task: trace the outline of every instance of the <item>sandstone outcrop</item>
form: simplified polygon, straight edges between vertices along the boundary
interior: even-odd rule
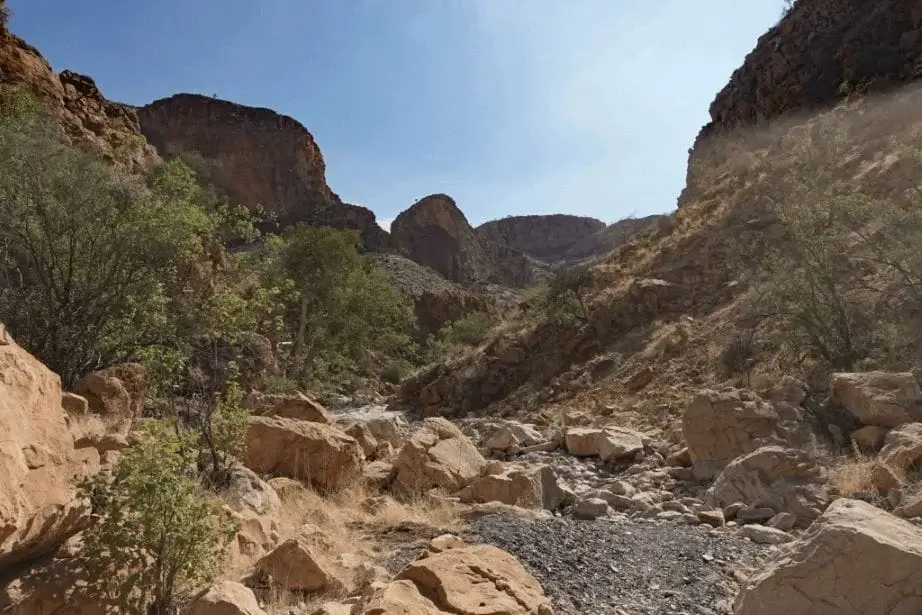
[[[443,418],[427,418],[408,442],[403,447],[394,463],[395,485],[399,490],[414,491],[436,488],[454,492],[466,486],[479,477],[486,462],[471,441],[453,424]]]
[[[334,490],[349,485],[360,476],[364,455],[358,443],[336,426],[277,417],[252,416],[249,420],[245,465],[256,472],[274,474],[306,481],[319,490],[324,491]]]
[[[281,224],[304,222],[314,225],[360,230],[364,249],[384,250],[390,242],[387,233],[377,225],[373,211],[345,203],[327,186],[324,160],[318,145],[305,127],[292,118],[264,108],[251,107],[196,94],[177,94],[138,108],[141,132],[165,159],[192,153],[200,155],[206,163],[198,170],[206,180],[234,201],[249,206],[261,205],[276,214]]]
[[[99,466],[99,454],[93,447],[75,450],[73,437],[68,428],[68,417],[62,406],[62,396],[60,378],[14,342],[8,339],[0,347],[0,430],[3,436],[0,440],[0,569],[18,562],[53,551],[65,540],[80,529],[89,511],[86,503],[77,498],[74,480],[96,472]]]
[[[736,601],[734,615],[773,615],[777,613],[796,613],[806,615],[907,615],[922,611],[922,530],[869,504],[855,500],[841,499],[833,503],[796,542],[787,545],[743,586]]]
[[[91,78],[67,70],[57,75],[38,50],[7,30],[5,26],[0,26],[0,84],[22,87],[33,93],[59,122],[67,136],[76,144],[89,145],[111,160],[118,158],[136,171],[159,160],[155,150],[146,143],[140,133],[138,117],[132,108],[105,99]]]
[[[508,286],[522,286],[531,283],[535,278],[534,264],[523,254],[508,247],[483,239],[469,223],[452,198],[442,193],[424,197],[398,216],[391,226],[391,234],[394,245],[401,253],[416,262],[431,268],[451,281],[466,285],[481,283],[493,283]]]

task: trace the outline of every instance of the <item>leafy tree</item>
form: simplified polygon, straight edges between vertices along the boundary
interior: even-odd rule
[[[52,124],[31,113],[29,106],[6,98],[3,108],[11,111],[0,118],[0,317],[22,343],[71,384],[80,374],[135,356],[140,349],[159,343],[176,329],[170,319],[170,289],[178,283],[180,275],[204,252],[206,238],[215,230],[214,218],[194,199],[188,175],[179,164],[165,164],[152,178],[149,186],[121,174],[97,157],[67,145]]]
[[[590,316],[587,301],[594,283],[593,270],[588,266],[580,266],[559,271],[549,282],[546,293],[543,298],[543,309],[550,318],[561,323],[576,324],[588,322]]]
[[[93,505],[93,521],[83,535],[83,553],[93,581],[87,591],[94,597],[117,606],[119,612],[154,615],[173,613],[184,597],[212,581],[220,570],[225,547],[236,531],[228,516],[203,491],[198,481],[189,473],[195,462],[196,447],[189,437],[179,437],[165,422],[150,424],[139,442],[126,450],[113,476],[97,475],[83,484],[82,489]]]

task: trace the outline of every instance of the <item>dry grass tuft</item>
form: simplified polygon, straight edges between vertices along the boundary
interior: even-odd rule
[[[874,497],[883,497],[891,490],[899,487],[905,481],[905,476],[879,459],[869,457],[856,452],[854,455],[840,459],[833,468],[830,474],[830,484],[842,497],[851,497],[861,494],[870,495]]]

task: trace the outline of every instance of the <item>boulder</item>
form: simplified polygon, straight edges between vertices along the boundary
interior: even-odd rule
[[[142,365],[135,363],[126,363],[88,374],[79,380],[74,387],[74,393],[86,398],[90,412],[100,415],[110,421],[129,426],[141,415],[148,389],[147,369]]]
[[[374,456],[377,450],[378,446],[377,442],[366,425],[362,423],[353,423],[346,428],[345,433],[355,439],[359,444],[363,451],[364,457],[369,458]]]
[[[256,563],[255,568],[259,575],[270,580],[272,586],[288,591],[323,592],[334,592],[343,589],[345,585],[332,565],[321,560],[322,554],[334,552],[335,547],[318,527],[311,525],[306,525],[293,537],[283,542]]]
[[[897,373],[876,371],[860,373],[840,373],[832,374],[829,379],[829,387],[832,402],[842,407],[864,424],[892,428],[908,423],[922,421],[922,389],[911,372]]]
[[[484,447],[490,450],[497,451],[507,451],[535,445],[544,441],[540,433],[534,426],[514,421],[508,421],[487,438],[484,443]]]
[[[427,556],[412,563],[395,577],[394,582],[410,582],[417,592],[404,585],[398,593],[410,597],[414,606],[420,603],[415,596],[424,596],[434,604],[436,611],[418,610],[360,611],[366,615],[373,613],[453,613],[459,615],[551,615],[550,602],[545,596],[539,583],[509,554],[493,546],[480,545],[476,546],[460,546]],[[423,602],[426,609],[431,608]]]
[[[793,540],[793,536],[782,530],[766,526],[758,525],[746,525],[739,529],[739,535],[752,541],[757,544],[764,544],[775,545],[787,543]]]
[[[212,587],[203,595],[195,600],[186,611],[187,615],[265,615],[265,613],[259,606],[253,591],[237,582],[223,581]]]
[[[222,499],[236,512],[250,512],[256,515],[264,515],[276,513],[280,507],[280,500],[274,489],[248,468],[236,465],[231,468],[227,486],[221,491]]]
[[[792,445],[800,441],[799,426],[803,417],[799,408],[789,403],[773,404],[748,391],[733,389],[729,390],[701,392],[687,407],[683,416],[682,430],[692,464],[695,478],[708,479],[714,476],[733,459],[752,452],[761,446],[771,444],[781,444]]]
[[[95,473],[99,468],[99,453],[91,448],[76,450],[68,426],[68,416],[62,406],[62,393],[59,377],[14,342],[10,340],[0,346],[0,478],[0,569],[7,569],[13,564],[51,552],[82,527],[89,511],[86,502],[78,499],[73,480]]]
[[[404,446],[394,463],[395,485],[398,489],[405,491],[415,491],[437,488],[452,492],[459,490],[480,477],[486,461],[473,444],[456,426],[443,418],[426,418],[414,435]]]
[[[579,501],[576,505],[573,511],[574,518],[581,520],[593,520],[608,514],[609,510],[608,502],[604,499],[600,498],[587,498]]]
[[[615,461],[634,458],[637,454],[643,451],[643,438],[641,434],[635,431],[625,428],[613,426],[602,428],[578,427],[569,428],[566,432],[565,443],[568,452],[575,456],[598,456],[604,461]]]
[[[825,486],[825,473],[808,454],[801,450],[768,445],[735,460],[724,469],[706,493],[707,504],[713,507],[722,507],[741,502],[752,508],[757,507],[771,509],[772,513],[787,512],[797,516],[797,527],[805,527],[822,513],[830,499]]]
[[[905,471],[919,464],[922,459],[922,423],[908,423],[890,431],[885,438],[883,447],[880,453],[880,458],[887,464],[901,471]]]
[[[85,416],[89,411],[89,401],[84,397],[74,393],[64,392],[62,395],[62,406],[67,413],[75,417]]]
[[[541,508],[553,511],[565,503],[570,495],[559,485],[553,467],[546,465],[535,467],[509,467],[500,473],[484,476],[462,490],[459,495],[463,503],[477,503],[496,502],[528,508]]]
[[[398,415],[390,414],[391,415],[378,416],[371,418],[363,422],[378,443],[385,442],[396,448],[401,447],[406,439],[405,432],[408,428],[406,421]]]
[[[273,416],[326,424],[333,424],[333,418],[324,406],[302,393],[299,392],[293,395],[271,395],[255,393],[248,396],[246,404],[254,414],[265,416]]]
[[[856,430],[851,433],[851,440],[858,449],[868,452],[876,452],[880,450],[884,444],[886,436],[889,431],[888,428],[872,425],[867,425]]]
[[[358,443],[335,426],[280,417],[251,416],[249,420],[245,465],[256,472],[274,474],[302,480],[322,491],[334,490],[350,485],[361,475],[363,455]]]
[[[805,615],[909,615],[922,612],[922,529],[864,502],[846,499],[836,500],[795,542],[781,548],[759,571],[747,580],[736,599],[734,615],[774,615],[778,613],[795,613]]]

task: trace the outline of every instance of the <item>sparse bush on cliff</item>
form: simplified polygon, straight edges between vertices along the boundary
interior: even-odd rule
[[[93,506],[92,522],[83,535],[82,556],[90,573],[90,584],[85,591],[98,603],[114,605],[121,612],[142,615],[165,615],[174,613],[189,594],[211,582],[217,575],[223,562],[224,549],[236,530],[229,518],[202,488],[190,472],[196,461],[197,447],[190,437],[179,437],[167,423],[149,424],[139,443],[127,448],[113,476],[96,475],[81,487]]]

